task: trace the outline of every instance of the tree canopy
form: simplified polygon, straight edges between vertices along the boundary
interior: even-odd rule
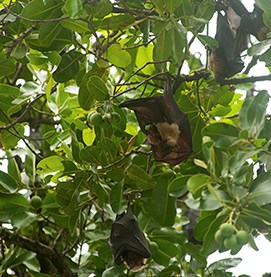
[[[267,111],[269,96],[267,91],[258,89],[254,82],[270,80],[270,76],[250,76],[250,71],[260,59],[269,69],[271,59],[270,36],[261,39],[251,32],[249,45],[240,54],[240,59],[248,58],[244,70],[230,78],[217,78],[200,56],[219,47],[219,41],[207,33],[209,23],[218,10],[224,10],[239,1],[189,0],[65,0],[2,0],[0,15],[1,28],[0,41],[0,135],[2,167],[0,173],[0,276],[88,276],[92,273],[96,276],[232,276],[228,269],[237,265],[241,260],[234,256],[247,243],[257,251],[255,238],[260,232],[271,241],[271,118]],[[134,112],[118,106],[122,101],[162,95],[167,80],[170,80],[177,106],[188,116],[194,152],[187,160],[175,165],[155,160],[150,146]],[[118,215],[125,212],[129,203],[140,228],[146,235],[151,254],[144,268],[137,273],[129,271],[124,265],[116,266],[108,241],[113,223]],[[256,6],[262,10],[262,24],[271,31],[271,8],[268,0],[256,0]],[[232,258],[207,264],[207,257],[218,249],[221,253],[230,249]],[[196,45],[204,45],[206,53],[193,53],[190,48]]]

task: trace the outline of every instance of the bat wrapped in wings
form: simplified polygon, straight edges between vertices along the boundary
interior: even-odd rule
[[[248,33],[253,35],[260,41],[265,40],[267,37],[267,33],[271,31],[270,30],[267,26],[265,26],[263,18],[264,11],[259,7],[255,4],[254,5],[254,10],[251,12],[248,11],[241,1],[235,0],[228,0],[229,4],[229,7],[233,9],[236,14],[240,17],[240,33],[244,33],[242,34]]]
[[[217,79],[221,79],[230,77],[241,71],[243,69],[244,65],[240,55],[243,50],[247,48],[247,33],[243,33],[239,31],[239,27],[240,21],[235,17],[240,17],[231,9],[229,9],[227,14],[224,15],[220,12],[218,12],[217,25],[217,30],[215,38],[218,43],[218,47],[212,49],[209,56],[209,65],[214,74]],[[228,23],[231,22],[232,26]]]
[[[146,134],[148,142],[150,143],[155,160],[165,162],[171,165],[176,165],[186,160],[192,153],[192,144],[190,124],[187,115],[181,111],[174,98],[169,82],[167,80],[163,96],[156,96],[130,100],[128,100],[120,104],[120,107],[126,107],[134,111],[138,120],[139,125],[142,131]]]
[[[146,238],[145,238],[144,234],[140,229],[137,222],[134,217],[130,205],[125,213],[124,211],[121,215],[117,215],[116,219],[112,226],[111,233],[109,241],[110,246],[111,246],[115,262],[119,265],[123,263],[132,271],[137,271],[143,268],[145,264],[147,257],[148,259],[151,255]]]

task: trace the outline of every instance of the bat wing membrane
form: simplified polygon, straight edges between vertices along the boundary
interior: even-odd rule
[[[122,256],[125,255],[125,252],[130,251],[134,252],[138,254],[144,258],[150,257],[150,251],[145,237],[143,233],[140,229],[133,215],[130,206],[126,212],[118,216],[113,224],[109,241],[110,245],[111,245],[114,258],[117,264],[122,264]]]

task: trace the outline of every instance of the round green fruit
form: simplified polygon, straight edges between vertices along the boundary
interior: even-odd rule
[[[158,249],[158,247],[157,243],[156,243],[152,241],[149,243],[150,250],[152,254],[153,254],[157,253]]]
[[[230,237],[225,238],[224,243],[223,243],[226,249],[231,249],[235,247],[238,243],[236,235],[233,235]]]
[[[249,236],[248,232],[247,232],[244,230],[239,230],[236,235],[238,242],[240,245],[244,245],[248,243],[249,239]]]
[[[227,238],[232,236],[234,234],[235,230],[234,226],[232,224],[228,223],[224,223],[220,226],[220,230],[221,232],[223,237]]]
[[[32,197],[30,201],[30,203],[33,208],[38,209],[40,208],[42,204],[42,199],[38,196],[36,195]]]
[[[218,230],[215,234],[214,239],[215,237],[215,242],[216,240],[217,244],[221,245],[223,243],[224,237],[222,235],[221,230]]]
[[[103,120],[103,118],[101,114],[97,112],[96,112],[89,114],[87,119],[89,123],[95,126],[97,126],[101,124],[102,124]]]

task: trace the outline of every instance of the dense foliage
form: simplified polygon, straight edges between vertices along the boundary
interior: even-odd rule
[[[5,0],[1,2],[0,73],[0,134],[2,166],[0,173],[0,276],[77,276],[87,276],[93,273],[97,276],[189,276],[233,276],[226,270],[241,262],[238,258],[222,260],[207,267],[207,258],[212,252],[230,250],[234,255],[247,243],[257,250],[254,238],[260,233],[265,233],[267,240],[271,240],[271,119],[267,112],[269,97],[267,91],[259,91],[252,79],[247,79],[245,74],[229,80],[222,85],[215,80],[212,73],[190,49],[195,43],[210,47],[216,46],[215,40],[206,34],[206,27],[215,13],[215,0],[132,0],[120,1],[98,0],[23,0],[19,1]],[[187,161],[173,167],[154,160],[145,136],[140,129],[134,112],[117,107],[123,100],[162,93],[166,77],[164,72],[170,72],[173,80],[181,72],[183,79],[174,96],[180,108],[188,115],[192,130],[193,154]],[[152,254],[144,269],[137,273],[128,272],[124,265],[115,266],[108,240],[114,218],[126,209],[129,200],[140,227],[146,233]],[[270,66],[271,42],[267,39],[252,46],[243,54],[256,57]],[[268,0],[257,0],[258,5],[263,8],[265,24],[270,24],[271,8]]]

